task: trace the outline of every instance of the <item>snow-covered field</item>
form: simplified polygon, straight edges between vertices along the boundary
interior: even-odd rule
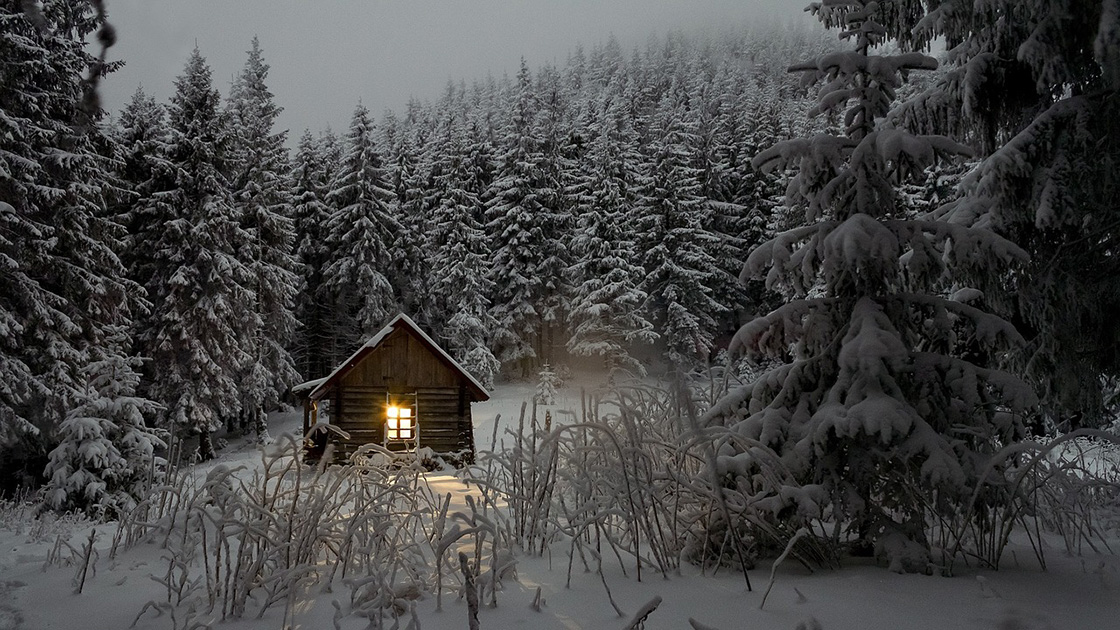
[[[621,571],[617,562],[603,562],[603,577],[576,562],[568,585],[568,545],[555,543],[542,558],[518,552],[516,574],[505,577],[493,608],[485,595],[479,616],[480,628],[627,628],[634,614],[660,597],[660,604],[645,622],[645,629],[679,629],[694,628],[744,629],[824,628],[830,630],[877,628],[908,629],[982,628],[991,629],[1110,629],[1120,620],[1120,558],[1106,549],[1067,556],[1056,539],[1049,550],[1046,571],[1041,571],[1030,546],[1014,543],[1000,572],[959,567],[954,578],[894,574],[870,562],[848,561],[842,570],[809,572],[793,561],[781,564],[763,610],[758,609],[771,574],[767,563],[750,572],[753,591],[748,592],[742,575],[725,569],[705,574],[689,563],[666,578],[651,570],[639,581]],[[167,599],[168,551],[155,543],[142,543],[108,558],[115,524],[91,527],[89,523],[47,515],[35,520],[29,510],[9,504],[0,518],[0,630],[129,628],[147,602]],[[284,606],[272,607],[258,620],[254,606],[238,620],[217,622],[218,613],[200,614],[188,619],[147,611],[134,626],[145,629],[220,627],[239,628],[359,629],[378,625],[350,612],[350,588],[336,583],[328,593],[319,585],[297,594],[285,620]],[[533,384],[499,386],[491,401],[474,407],[478,448],[487,450],[494,435],[502,442],[506,427],[517,426],[522,401],[532,398]],[[441,611],[434,595],[425,594],[415,601],[415,616],[404,614],[396,627],[390,617],[383,626],[434,630],[468,628],[467,603],[452,590],[444,593]],[[219,459],[189,472],[198,480],[217,467],[246,468],[239,475],[249,475],[262,466],[259,450],[250,444],[233,442],[221,452]],[[450,472],[434,472],[424,478],[434,497],[452,493],[451,512],[467,509],[467,496],[478,492]],[[559,391],[556,404],[538,409],[540,419],[549,410],[557,424],[579,417],[580,387],[572,384]],[[283,413],[272,415],[270,430],[275,437],[299,429],[299,414]],[[81,594],[76,593],[83,548],[92,528],[97,534]],[[59,536],[69,536],[69,547],[59,547]],[[618,616],[607,590],[624,616]],[[459,582],[445,576],[444,584]]]

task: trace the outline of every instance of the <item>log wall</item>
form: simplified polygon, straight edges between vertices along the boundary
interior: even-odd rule
[[[469,408],[469,404],[465,404],[465,393],[461,387],[423,387],[415,389],[416,397],[416,416],[419,429],[419,446],[432,448],[436,453],[453,453],[466,449],[473,449],[473,431]],[[341,403],[332,414],[331,422],[350,434],[350,441],[338,445],[339,457],[347,457],[365,443],[383,444],[387,392],[402,394],[410,392],[403,388],[391,388],[344,384],[338,389],[337,400]],[[411,397],[401,399],[411,402]]]

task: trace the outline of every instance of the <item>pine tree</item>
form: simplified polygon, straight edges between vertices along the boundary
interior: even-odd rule
[[[430,231],[431,239],[426,246],[432,253],[430,261],[430,294],[439,298],[430,300],[438,309],[433,312],[434,327],[454,357],[486,387],[490,387],[501,366],[490,350],[490,341],[497,323],[490,311],[488,296],[492,289],[489,278],[490,250],[479,218],[482,205],[477,193],[471,189],[471,154],[467,144],[466,131],[460,121],[449,121],[445,128],[446,138],[440,145],[440,157],[433,189],[439,192],[439,202]]]
[[[155,418],[158,408],[154,402],[138,396],[140,358],[125,356],[126,347],[130,342],[127,332],[122,326],[111,330],[103,348],[94,349],[96,357],[82,369],[86,380],[85,388],[59,428],[59,444],[50,454],[46,471],[47,483],[45,498],[46,504],[58,511],[80,509],[94,516],[114,518],[130,510],[147,495],[153,481],[158,481],[155,451],[167,447],[160,431],[150,430],[145,422]]]
[[[232,183],[238,214],[250,239],[249,246],[242,254],[244,263],[252,277],[253,301],[251,311],[254,316],[250,334],[243,342],[249,362],[241,371],[242,411],[260,441],[267,440],[266,409],[276,404],[281,396],[298,378],[288,347],[298,326],[293,311],[298,282],[293,253],[294,229],[288,158],[285,146],[286,132],[273,133],[276,117],[282,110],[273,103],[273,96],[265,82],[269,69],[263,58],[258,39],[254,36],[245,66],[234,82],[228,105],[234,136],[231,149]]]
[[[594,132],[581,175],[568,194],[575,198],[578,230],[572,241],[572,264],[568,271],[575,289],[570,318],[571,336],[567,343],[568,350],[575,355],[602,357],[610,374],[627,370],[639,375],[645,375],[645,367],[632,356],[632,349],[639,344],[651,344],[657,337],[652,325],[643,315],[647,295],[640,287],[644,277],[632,231],[641,156],[637,151],[637,135],[631,125],[620,88],[616,86],[604,95],[600,121],[592,126]]]
[[[251,359],[243,343],[254,335],[257,315],[245,306],[253,304],[255,275],[242,261],[242,255],[252,247],[253,238],[242,227],[243,220],[234,204],[226,174],[228,170],[229,131],[219,108],[219,94],[212,86],[210,69],[196,47],[175,83],[176,91],[169,108],[170,135],[165,166],[159,168],[167,176],[151,194],[151,207],[145,214],[162,225],[162,230],[145,230],[133,245],[151,254],[154,273],[145,286],[154,307],[140,333],[144,355],[150,357],[148,396],[162,405],[165,422],[183,432],[199,434],[199,456],[205,460],[215,456],[210,434],[227,418],[234,417],[241,411],[241,390],[238,376]]]
[[[844,135],[824,134],[782,142],[758,155],[753,163],[764,170],[790,165],[799,167],[786,201],[804,212],[805,224],[782,233],[752,252],[743,273],[766,277],[768,286],[786,293],[787,303],[738,330],[733,346],[784,363],[720,402],[715,413],[734,411],[733,429],[756,447],[726,460],[723,470],[750,485],[751,458],[761,449],[772,449],[801,488],[793,492],[764,481],[763,487],[788,514],[828,518],[850,525],[858,541],[873,545],[899,570],[925,570],[931,553],[926,523],[960,517],[978,485],[1000,481],[984,469],[994,452],[1024,436],[1019,414],[1035,401],[1023,382],[994,368],[996,356],[1021,339],[1011,324],[968,303],[1001,281],[997,270],[1026,257],[1023,251],[988,230],[964,227],[930,218],[912,219],[898,197],[898,182],[919,176],[934,159],[968,151],[943,136],[915,136],[884,122],[896,90],[910,71],[933,69],[937,62],[919,53],[873,56],[872,49],[883,41],[873,2],[855,2],[840,9],[814,3],[813,10],[827,22],[845,11],[843,38],[854,40],[854,50],[826,55],[791,68],[826,83],[819,96],[818,113],[843,112]],[[961,286],[958,279],[986,270],[987,285]],[[984,531],[992,517],[979,508],[972,524]]]
[[[546,322],[557,317],[560,308],[557,276],[562,272],[562,259],[557,252],[564,219],[555,194],[557,182],[546,163],[549,159],[536,122],[541,105],[533,89],[528,68],[523,59],[517,80],[517,90],[511,118],[502,130],[502,152],[492,185],[487,194],[487,230],[493,241],[494,261],[491,277],[494,283],[493,307],[498,329],[494,340],[496,357],[506,365],[521,364],[524,374],[547,341],[544,334]]]
[[[555,363],[555,350],[567,324],[572,288],[568,282],[566,272],[571,263],[570,250],[571,231],[574,224],[572,209],[574,202],[564,194],[565,186],[572,172],[568,165],[579,157],[581,139],[574,129],[570,104],[565,99],[565,89],[560,72],[547,65],[538,74],[536,91],[540,107],[535,123],[536,130],[533,135],[540,140],[540,158],[535,167],[538,180],[533,194],[544,211],[537,218],[537,225],[541,235],[536,273],[542,284],[537,310],[541,318],[536,354],[544,363]]]
[[[169,133],[165,107],[147,95],[140,86],[120,114],[113,129],[114,138],[120,157],[116,164],[115,174],[125,191],[113,209],[118,222],[125,226],[127,247],[123,248],[121,257],[129,279],[142,287],[147,287],[157,272],[158,260],[144,247],[136,247],[136,243],[151,243],[158,239],[163,230],[164,217],[152,214],[156,207],[151,198],[152,192],[172,185],[171,165],[167,160]]]
[[[687,105],[685,119],[693,131],[694,141],[690,147],[691,165],[695,170],[698,184],[697,194],[706,200],[706,209],[701,226],[714,237],[706,251],[714,260],[717,270],[708,285],[714,295],[723,296],[726,304],[746,304],[747,295],[742,284],[737,280],[738,270],[744,257],[744,233],[749,230],[750,216],[748,208],[719,197],[720,189],[728,169],[721,160],[724,156],[720,151],[726,149],[724,137],[727,111],[721,92],[722,86],[704,71],[698,50],[692,48],[685,61]],[[742,324],[738,309],[726,308],[716,316],[716,332],[723,333],[732,331]]]
[[[430,269],[430,251],[424,243],[435,206],[431,192],[431,147],[424,140],[427,131],[422,128],[424,122],[415,120],[407,124],[398,122],[394,116],[388,116],[385,123],[384,138],[388,161],[387,173],[397,200],[396,217],[401,226],[401,238],[394,245],[394,262],[388,279],[400,296],[401,309],[430,330],[434,324],[427,312],[432,303],[428,274]]]
[[[42,28],[31,23],[18,3],[4,3],[0,9],[0,153],[0,269],[0,375],[0,448],[4,448],[6,477],[9,463],[38,453],[64,415],[84,391],[83,370],[91,359],[90,350],[104,343],[111,325],[128,325],[133,314],[143,306],[135,287],[126,281],[118,255],[121,229],[108,218],[107,201],[117,188],[109,174],[110,143],[97,124],[98,113],[83,109],[84,76],[95,60],[84,48],[84,39],[100,25],[88,1],[52,2],[41,8]],[[112,71],[112,64],[101,68],[102,73]]]
[[[148,198],[167,148],[167,123],[165,109],[143,90],[142,86],[137,88],[128,104],[123,108],[112,129],[113,138],[120,156],[115,173],[117,178],[128,192],[115,209],[119,221],[125,225],[129,234],[134,234],[150,224],[141,214],[149,202]],[[141,253],[129,250],[123,257],[131,278],[135,279],[151,274],[141,268],[145,258]]]
[[[904,11],[882,16],[884,27],[907,46],[922,47],[939,38],[947,42],[949,66],[942,79],[914,98],[897,117],[908,126],[927,133],[949,133],[978,147],[984,160],[963,182],[963,199],[943,212],[947,220],[990,227],[1029,251],[1032,257],[1025,270],[1008,277],[1009,296],[988,295],[989,302],[1021,328],[1029,342],[1014,362],[1040,394],[1046,416],[1063,429],[1106,424],[1112,419],[1107,400],[1120,374],[1120,322],[1110,315],[1120,307],[1120,267],[1113,252],[1120,238],[1117,205],[1120,142],[1120,8],[1114,0],[991,0],[979,11],[963,0],[928,2],[929,11]]]
[[[347,138],[342,163],[331,185],[327,200],[333,210],[328,226],[327,241],[331,257],[324,273],[324,281],[332,293],[333,307],[341,319],[335,324],[334,332],[342,347],[354,347],[369,336],[377,332],[396,308],[396,298],[392,287],[384,272],[394,260],[393,246],[402,231],[394,207],[396,200],[387,180],[381,156],[375,143],[374,127],[367,109],[359,103],[355,111]]]
[[[298,370],[305,379],[320,378],[327,375],[335,365],[332,361],[340,352],[331,352],[332,337],[329,328],[329,309],[330,297],[324,283],[324,272],[330,257],[330,251],[326,243],[326,228],[332,212],[324,200],[329,190],[330,175],[332,171],[329,135],[317,141],[310,131],[306,131],[301,138],[293,164],[293,213],[298,241],[295,250],[301,275],[301,289],[297,294],[295,312],[300,325],[296,340],[294,353]]]
[[[667,94],[661,101],[654,115],[644,162],[638,212],[640,237],[639,246],[644,255],[646,277],[642,287],[649,295],[651,316],[665,345],[665,354],[672,368],[686,371],[708,358],[717,328],[716,317],[726,309],[713,298],[713,286],[718,283],[721,271],[710,253],[718,240],[709,232],[708,204],[699,194],[697,172],[690,164],[691,128],[682,115],[679,102]]]

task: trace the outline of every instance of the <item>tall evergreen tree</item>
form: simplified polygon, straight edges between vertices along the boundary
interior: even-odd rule
[[[256,313],[245,307],[254,303],[256,277],[241,256],[252,248],[253,238],[243,227],[243,219],[231,195],[228,178],[230,137],[227,124],[219,108],[220,95],[212,86],[210,69],[196,47],[175,83],[176,91],[169,108],[170,135],[165,167],[159,169],[166,177],[151,194],[150,208],[144,214],[163,228],[143,231],[134,246],[150,253],[155,273],[148,279],[146,289],[154,306],[140,333],[145,357],[150,357],[148,395],[163,406],[165,421],[180,431],[199,435],[199,456],[205,460],[215,456],[210,434],[227,418],[236,416],[241,410],[240,375],[253,356],[246,352],[244,341],[254,336],[257,325]]]
[[[706,211],[701,215],[703,222],[700,226],[714,237],[707,251],[714,260],[718,270],[711,278],[708,285],[714,295],[725,296],[724,304],[744,304],[748,298],[743,286],[737,279],[738,270],[744,257],[744,232],[748,232],[750,224],[750,209],[719,197],[721,183],[729,169],[721,160],[726,147],[724,137],[726,108],[720,91],[723,86],[704,70],[705,65],[696,49],[691,49],[686,57],[684,85],[687,106],[683,114],[686,123],[693,131],[694,143],[689,149],[691,165],[695,170],[698,184],[697,194],[705,200]],[[725,308],[715,316],[717,333],[729,333],[743,323],[736,308]]]
[[[494,341],[496,355],[505,365],[520,365],[523,374],[527,374],[543,345],[546,320],[557,316],[558,274],[562,272],[557,253],[559,228],[565,222],[557,205],[555,173],[545,165],[549,159],[536,122],[540,109],[539,100],[533,88],[528,68],[523,59],[517,79],[517,89],[511,117],[502,130],[502,152],[492,185],[488,192],[487,229],[493,240],[494,260],[492,274],[495,290],[492,302],[499,327]]]
[[[423,141],[427,131],[422,129],[425,121],[401,122],[391,115],[386,118],[383,139],[387,154],[387,175],[396,199],[396,217],[401,227],[401,238],[394,245],[394,261],[388,279],[400,297],[401,308],[429,331],[434,323],[429,319],[427,308],[432,304],[428,274],[430,270],[429,251],[424,244],[433,210],[438,201],[433,202],[431,181],[430,144]]]
[[[332,361],[341,353],[332,351],[333,337],[329,328],[330,316],[330,295],[324,283],[324,272],[330,257],[330,251],[326,242],[326,230],[332,211],[324,201],[329,189],[332,158],[326,137],[317,140],[308,130],[301,138],[293,164],[293,213],[298,241],[295,248],[298,265],[301,275],[301,290],[297,293],[295,312],[300,325],[294,349],[297,369],[306,380],[326,376],[335,365]]]
[[[374,126],[365,107],[359,104],[355,110],[347,138],[341,165],[333,181],[327,199],[333,210],[328,226],[327,241],[331,256],[323,276],[332,293],[333,307],[340,318],[335,324],[334,332],[343,347],[354,347],[381,327],[396,308],[397,302],[393,288],[385,274],[394,259],[393,246],[402,231],[395,212],[396,197],[389,186],[381,156],[377,148]]]
[[[578,229],[572,241],[572,264],[569,270],[570,279],[575,288],[570,319],[571,335],[566,345],[571,354],[602,357],[611,374],[621,370],[644,376],[645,368],[631,353],[637,345],[652,343],[657,337],[652,324],[644,317],[647,295],[641,288],[644,277],[634,238],[634,207],[637,203],[641,161],[636,134],[631,125],[621,88],[613,85],[603,98],[599,121],[592,126],[593,135],[581,175],[568,192],[575,200]]]
[[[898,570],[925,570],[931,557],[927,523],[974,513],[973,526],[989,528],[992,516],[970,502],[978,485],[1001,482],[986,469],[993,453],[1024,436],[1019,414],[1034,401],[1025,383],[994,368],[995,356],[1021,339],[1011,324],[968,303],[1001,281],[997,270],[1026,256],[1023,251],[989,231],[926,218],[914,220],[899,199],[897,182],[920,175],[933,160],[966,150],[943,136],[914,136],[884,122],[895,93],[909,71],[936,68],[936,61],[918,53],[878,56],[872,50],[883,42],[883,27],[875,21],[877,3],[859,1],[840,8],[812,5],[826,21],[845,11],[843,38],[854,41],[854,50],[826,55],[791,68],[826,82],[816,111],[845,114],[843,135],[824,134],[782,142],[754,158],[757,167],[799,166],[786,202],[804,212],[805,223],[770,240],[750,254],[743,275],[765,276],[770,287],[786,292],[787,303],[741,328],[734,343],[753,356],[766,356],[784,363],[722,401],[716,413],[738,410],[733,429],[760,448],[772,449],[802,489],[795,492],[764,481],[763,487],[795,519],[802,515],[822,516],[850,525],[856,542],[874,546]],[[752,447],[725,461],[741,483],[750,484]],[[988,277],[985,285],[959,286],[959,279],[984,269]],[[994,501],[1005,500],[1013,490],[997,487]]]
[[[242,340],[249,363],[243,367],[241,380],[243,417],[261,440],[267,439],[266,412],[298,378],[288,347],[294,335],[297,324],[293,311],[299,279],[295,270],[293,213],[285,132],[274,132],[275,120],[281,109],[274,104],[272,94],[265,82],[270,68],[263,58],[258,39],[253,37],[246,64],[232,85],[228,108],[233,131],[231,158],[233,196],[242,224],[250,239],[248,248],[242,253],[243,261],[252,277],[252,329],[249,336]]]
[[[991,0],[979,11],[963,0],[940,0],[926,4],[930,11],[901,11],[880,16],[885,28],[907,46],[925,46],[939,38],[947,43],[949,67],[942,78],[907,104],[898,119],[918,131],[951,134],[978,147],[984,160],[963,182],[963,199],[945,209],[943,216],[955,222],[989,226],[1032,253],[1026,270],[1007,279],[1014,290],[1004,300],[993,294],[986,297],[1001,313],[1019,324],[1028,342],[1015,361],[1040,394],[1046,414],[1061,428],[1110,423],[1115,414],[1108,408],[1120,378],[1120,322],[1110,315],[1120,308],[1120,270],[1115,252],[1120,239],[1117,199],[1120,151],[1120,8],[1114,0]]]
[[[162,161],[167,149],[167,123],[165,108],[146,93],[142,86],[137,88],[128,104],[121,111],[112,130],[119,155],[115,175],[127,192],[114,209],[120,221],[125,225],[130,235],[153,224],[142,216],[148,204],[148,197],[157,178],[157,169],[166,162]],[[152,272],[141,268],[145,260],[144,255],[129,248],[122,257],[132,279],[139,280]]]
[[[0,3],[0,269],[0,375],[0,448],[5,448],[5,478],[9,462],[40,454],[67,411],[80,400],[86,384],[83,372],[92,359],[90,350],[104,344],[111,326],[127,326],[140,305],[137,291],[125,278],[117,253],[121,227],[109,220],[105,201],[115,187],[108,173],[109,144],[97,124],[97,113],[82,108],[84,76],[95,61],[84,49],[84,39],[100,26],[90,2],[70,0],[48,3],[38,14],[44,23],[34,25],[18,2]]]
[[[426,247],[432,252],[430,263],[431,296],[440,296],[429,301],[441,307],[435,314],[434,327],[458,361],[485,386],[490,387],[501,366],[490,350],[490,342],[497,323],[490,311],[488,295],[491,291],[489,272],[490,251],[483,228],[479,220],[481,205],[477,192],[471,189],[472,171],[471,155],[462,121],[449,121],[445,128],[446,140],[440,144],[438,174],[433,183],[439,194],[439,202],[430,231],[431,239]]]
[[[537,310],[541,318],[537,354],[543,363],[556,364],[555,350],[566,341],[563,331],[567,324],[572,289],[567,280],[566,272],[571,263],[570,248],[571,232],[574,224],[572,210],[574,203],[564,192],[571,175],[570,163],[580,157],[582,139],[574,129],[571,104],[566,100],[566,92],[561,73],[550,65],[538,72],[536,91],[540,107],[534,123],[536,130],[534,134],[540,140],[540,158],[535,167],[538,179],[533,193],[544,211],[536,218],[541,237],[537,274],[542,284]]]
[[[707,357],[712,347],[717,327],[716,318],[725,308],[713,296],[713,287],[722,273],[711,253],[718,241],[708,229],[708,204],[699,194],[697,171],[690,164],[690,150],[693,134],[676,99],[668,95],[660,101],[651,125],[651,140],[646,149],[638,211],[641,238],[639,244],[644,256],[646,275],[643,288],[649,295],[652,318],[665,345],[665,355],[673,368],[687,370]]]

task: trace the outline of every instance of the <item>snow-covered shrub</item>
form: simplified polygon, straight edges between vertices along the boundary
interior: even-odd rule
[[[10,498],[0,498],[0,529],[21,533],[26,523],[33,518],[35,511],[35,504],[23,497]]]
[[[153,482],[158,480],[156,451],[166,446],[162,432],[147,427],[145,419],[154,417],[157,408],[154,402],[135,395],[140,380],[136,369],[140,362],[138,358],[123,356],[120,335],[106,354],[85,368],[87,384],[82,401],[68,413],[58,430],[60,443],[51,453],[46,472],[48,482],[45,492],[45,503],[56,510],[81,509],[94,516],[113,518],[133,508],[147,493]]]
[[[11,498],[0,499],[0,529],[26,536],[27,543],[40,543],[53,540],[69,539],[73,533],[78,530],[90,527],[95,524],[83,512],[70,512],[42,511],[42,504],[35,495],[18,495]]]

